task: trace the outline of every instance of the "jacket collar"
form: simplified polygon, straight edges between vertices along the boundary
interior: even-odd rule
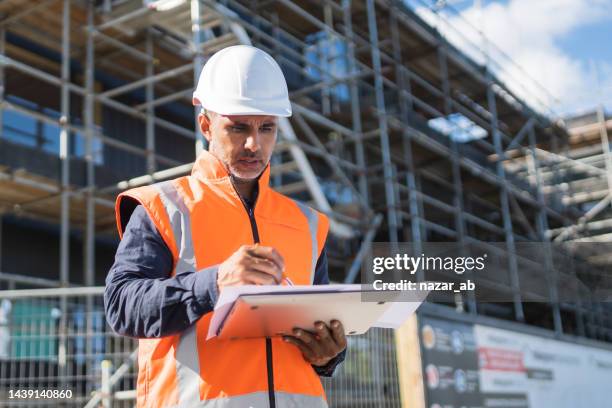
[[[215,156],[204,149],[196,160],[192,169],[192,176],[204,183],[211,182],[226,184],[234,190],[231,182],[230,175],[223,163]],[[268,164],[258,179],[258,201],[260,201],[262,197],[267,191],[269,189],[270,163]]]

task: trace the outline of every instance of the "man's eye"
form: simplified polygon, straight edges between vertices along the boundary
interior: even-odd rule
[[[260,129],[264,132],[269,132],[273,131],[273,127],[264,127]]]
[[[230,129],[232,132],[240,132],[244,130],[244,127],[238,126],[231,126]]]

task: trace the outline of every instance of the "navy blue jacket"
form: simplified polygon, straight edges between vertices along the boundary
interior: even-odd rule
[[[198,272],[186,272],[170,277],[173,266],[173,258],[171,252],[143,207],[138,204],[131,216],[117,250],[115,260],[106,279],[104,302],[107,321],[113,330],[119,334],[139,338],[157,338],[172,335],[183,331],[193,324],[203,315],[213,310],[218,296],[217,289],[217,265]],[[329,284],[327,258],[324,247],[317,262],[313,284]],[[320,376],[332,376],[336,366],[344,360],[345,350],[324,367],[313,366]]]

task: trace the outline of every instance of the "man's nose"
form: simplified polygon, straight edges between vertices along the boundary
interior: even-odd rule
[[[256,129],[255,131],[251,132],[247,138],[245,142],[245,149],[255,152],[259,150],[260,148],[260,137],[259,133]]]

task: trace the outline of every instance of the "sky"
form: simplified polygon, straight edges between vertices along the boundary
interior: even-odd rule
[[[552,116],[561,116],[575,114],[594,109],[601,103],[612,113],[612,0],[482,0],[479,8],[477,0],[405,0],[423,18],[442,32],[448,40],[482,64],[486,61],[482,49],[488,50],[492,61],[504,61],[500,64],[491,64],[495,73],[512,90],[538,109]],[[436,4],[441,18],[427,5]],[[488,40],[484,41],[478,31],[483,32]]]

